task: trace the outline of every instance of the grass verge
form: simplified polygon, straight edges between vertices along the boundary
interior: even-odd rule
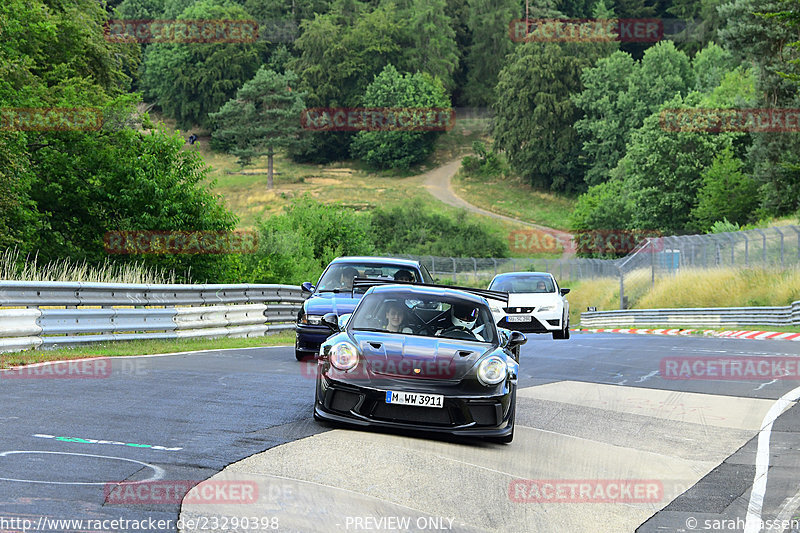
[[[625,294],[628,299],[628,308],[639,309],[754,306],[784,306],[800,299],[800,270],[793,268],[788,269],[754,268],[717,268],[713,269],[684,269],[675,275],[657,278],[652,285],[649,268],[630,273],[625,279]],[[599,311],[620,309],[619,288],[619,278],[600,278],[561,284],[572,289],[569,295],[571,323],[579,324],[580,314],[590,306],[596,307]]]
[[[472,204],[493,212],[555,229],[565,230],[569,229],[569,218],[577,199],[534,189],[517,178],[497,177],[493,178],[468,177],[463,171],[459,171],[451,182],[457,194]]]
[[[30,364],[39,362],[67,360],[91,357],[106,357],[159,354],[190,351],[257,347],[266,346],[294,345],[295,331],[283,331],[275,334],[252,338],[189,339],[133,341],[111,342],[77,347],[48,350],[33,350],[12,353],[0,354],[0,368]]]

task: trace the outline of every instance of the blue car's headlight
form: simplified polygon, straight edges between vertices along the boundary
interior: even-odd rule
[[[477,372],[477,377],[482,384],[487,386],[498,384],[506,378],[508,370],[506,362],[498,356],[494,355],[485,359],[479,364]]]
[[[345,371],[350,370],[356,366],[358,362],[358,350],[354,345],[348,342],[341,342],[333,345],[329,353],[329,358],[332,365],[339,370]]]

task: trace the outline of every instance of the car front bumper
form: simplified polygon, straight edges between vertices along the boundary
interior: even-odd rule
[[[504,315],[501,317],[494,317],[497,319],[496,323],[498,327],[525,333],[547,333],[563,329],[562,318],[561,314],[548,312],[540,314],[533,313],[531,314],[520,314]],[[531,321],[519,322],[510,322],[507,320],[509,316],[526,316],[531,317]]]
[[[515,384],[509,384],[503,387],[502,394],[472,395],[460,395],[451,390],[449,394],[435,387],[422,391],[420,382],[410,382],[404,387],[399,387],[395,384],[387,384],[387,388],[373,388],[334,380],[323,374],[318,378],[314,412],[317,418],[329,421],[363,427],[381,426],[380,427],[478,437],[504,437],[512,433],[515,407]],[[408,406],[385,403],[386,390],[401,390],[444,395],[444,404],[442,408]]]
[[[305,353],[310,356],[317,356],[323,342],[334,333],[326,326],[296,324],[296,339],[295,348],[297,352]]]

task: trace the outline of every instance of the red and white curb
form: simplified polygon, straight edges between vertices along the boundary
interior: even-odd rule
[[[760,340],[787,340],[800,341],[800,333],[760,331],[745,330],[727,331],[688,329],[644,329],[602,328],[594,329],[578,328],[571,331],[582,332],[605,332],[639,334],[676,335],[700,335],[718,337],[747,339]]]

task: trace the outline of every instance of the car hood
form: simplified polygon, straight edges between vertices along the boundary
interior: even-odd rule
[[[346,293],[326,293],[316,294],[307,300],[304,304],[305,313],[312,315],[322,315],[333,312],[340,316],[346,314],[351,314],[363,295],[358,293],[355,298],[350,292]]]
[[[555,305],[562,302],[562,298],[560,294],[554,293],[510,293],[507,307],[538,307],[544,305]]]
[[[377,332],[353,332],[352,337],[356,344],[371,373],[386,376],[423,378],[443,380],[461,380],[474,366],[477,361],[485,354],[496,349],[493,345],[477,342]]]

